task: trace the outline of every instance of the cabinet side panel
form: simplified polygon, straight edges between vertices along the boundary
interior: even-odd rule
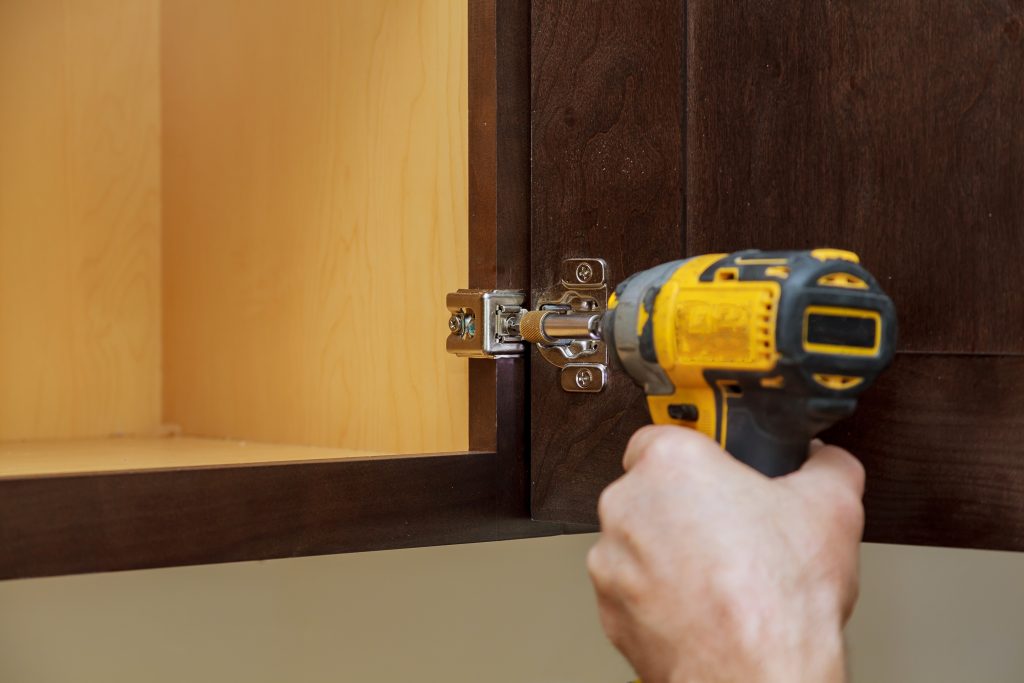
[[[159,12],[156,0],[104,1],[12,0],[0,3],[0,441],[151,433],[159,427],[160,399],[159,123]]]
[[[467,363],[444,352],[447,317],[443,294],[467,283],[467,58],[465,5],[438,0],[380,2],[317,0],[296,5],[274,1],[176,0],[163,5],[165,332],[165,417],[190,434],[404,453],[464,449],[467,445]]]
[[[1020,305],[1019,283],[1024,251],[1024,98],[1024,15],[1021,4],[1002,0],[850,3],[691,0],[689,4],[688,101],[688,247],[691,253],[756,248],[838,247],[856,250],[893,296],[900,314],[901,350],[1024,354],[1024,306]]]

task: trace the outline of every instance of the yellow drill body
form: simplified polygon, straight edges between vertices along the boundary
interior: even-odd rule
[[[894,305],[852,252],[822,249],[808,252],[744,252],[704,255],[659,266],[630,277],[617,288],[602,326],[602,336],[627,373],[645,389],[653,422],[686,425],[707,434],[736,456],[768,475],[785,474],[803,463],[810,438],[854,409],[857,396],[891,360],[896,336]]]

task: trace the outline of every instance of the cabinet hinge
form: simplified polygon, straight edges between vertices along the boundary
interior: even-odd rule
[[[518,290],[496,290],[462,289],[447,295],[447,307],[450,313],[446,351],[468,358],[498,358],[523,355],[529,342],[535,344],[540,356],[561,369],[560,384],[565,391],[599,393],[607,383],[607,349],[601,338],[601,324],[608,300],[608,265],[599,258],[569,258],[562,262],[559,285],[538,295],[534,307],[529,306],[525,292]]]

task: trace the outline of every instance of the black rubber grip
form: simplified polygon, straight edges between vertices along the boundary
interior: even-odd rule
[[[751,412],[741,404],[731,406],[728,412],[725,448],[731,455],[765,475],[771,477],[786,475],[799,469],[807,459],[809,447],[810,437],[800,436],[795,440],[784,440],[775,434],[762,428]]]

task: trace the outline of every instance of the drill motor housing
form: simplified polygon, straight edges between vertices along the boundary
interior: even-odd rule
[[[654,423],[677,424],[697,429],[720,443],[729,453],[770,477],[797,470],[806,458],[810,439],[855,410],[857,398],[891,361],[896,344],[897,322],[893,303],[854,253],[830,248],[809,251],[747,251],[699,256],[663,264],[629,277],[615,289],[602,324],[602,336],[624,370],[645,390]]]

